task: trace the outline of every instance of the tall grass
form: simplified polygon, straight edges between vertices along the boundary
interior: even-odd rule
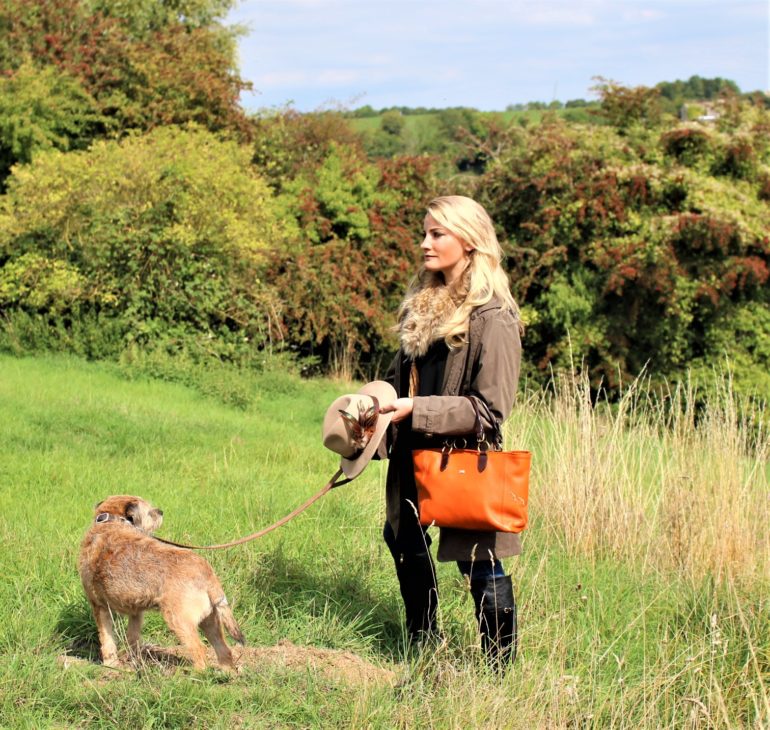
[[[709,576],[721,582],[753,583],[770,580],[770,497],[767,466],[770,459],[770,435],[766,407],[762,402],[737,398],[728,374],[717,381],[707,398],[694,390],[691,384],[678,384],[664,394],[640,379],[627,389],[617,404],[595,403],[586,377],[562,376],[556,379],[553,390],[535,393],[518,408],[516,417],[507,424],[510,439],[535,451],[533,509],[551,538],[570,553],[636,562],[658,571],[674,571],[695,583]]]
[[[165,364],[161,376],[187,385],[126,376],[126,369],[62,358],[0,358],[0,677],[0,727],[218,727],[761,728],[770,726],[770,604],[768,600],[768,425],[762,407],[738,403],[726,379],[713,397],[703,397],[684,385],[659,398],[640,381],[613,406],[594,402],[584,381],[564,377],[550,392],[523,396],[508,427],[510,443],[534,451],[530,520],[521,557],[506,562],[517,586],[522,649],[515,668],[501,679],[484,671],[467,589],[453,564],[439,564],[440,618],[446,641],[417,657],[405,653],[398,590],[390,557],[381,541],[385,465],[374,463],[354,483],[333,491],[294,522],[248,546],[206,555],[218,572],[250,644],[259,648],[287,639],[298,645],[349,650],[404,679],[399,687],[356,682],[286,666],[251,666],[235,677],[181,670],[170,676],[151,667],[115,674],[96,663],[95,628],[74,567],[80,538],[92,517],[92,504],[109,493],[136,493],[156,503],[167,513],[163,536],[199,542],[219,542],[254,531],[282,516],[320,487],[335,470],[336,460],[319,445],[322,414],[335,396],[356,387],[331,381],[305,382],[274,369],[257,375],[223,372],[216,388],[207,374],[195,389],[193,369],[177,379]],[[168,645],[176,642],[157,616],[148,617],[144,641]],[[64,669],[55,658],[65,653],[93,661]]]

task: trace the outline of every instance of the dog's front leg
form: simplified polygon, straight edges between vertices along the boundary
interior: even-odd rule
[[[114,628],[113,617],[111,610],[107,607],[94,605],[93,609],[99,637],[102,661],[104,665],[112,668],[119,666]]]
[[[140,639],[143,617],[143,612],[139,612],[129,616],[127,630],[127,639],[129,650],[133,656],[138,657],[140,650]]]

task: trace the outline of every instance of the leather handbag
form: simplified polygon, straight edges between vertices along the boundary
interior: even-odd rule
[[[457,442],[446,442],[442,448],[413,450],[414,470],[418,496],[418,508],[421,524],[480,531],[521,532],[527,525],[528,515],[527,508],[531,451],[502,451],[502,435],[498,424],[492,444],[486,440],[476,401],[469,397],[476,413],[475,430],[476,448],[468,448],[465,439],[460,439],[462,446],[458,447]]]

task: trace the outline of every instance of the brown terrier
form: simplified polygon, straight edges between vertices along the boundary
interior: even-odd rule
[[[112,612],[128,615],[127,640],[131,654],[138,654],[143,612],[148,609],[159,609],[164,620],[183,645],[196,669],[205,669],[205,650],[198,633],[199,625],[215,650],[220,666],[234,668],[232,653],[224,638],[223,625],[233,639],[243,644],[244,638],[228,604],[220,582],[208,562],[194,552],[162,543],[150,535],[162,524],[162,512],[136,496],[118,495],[109,497],[95,506],[95,520],[83,539],[79,561],[79,571],[84,588],[92,607],[97,625],[103,663],[114,668],[118,664]]]

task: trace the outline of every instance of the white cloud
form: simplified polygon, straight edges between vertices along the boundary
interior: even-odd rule
[[[332,95],[348,99],[364,93],[372,105],[408,104],[429,106],[466,105],[498,110],[510,102],[587,97],[591,76],[601,75],[633,85],[698,75],[731,77],[744,89],[767,85],[768,53],[768,0],[243,0],[228,20],[248,23],[251,33],[239,43],[242,75],[262,93],[254,98],[254,104],[279,105],[291,97],[300,109],[313,109]]]

